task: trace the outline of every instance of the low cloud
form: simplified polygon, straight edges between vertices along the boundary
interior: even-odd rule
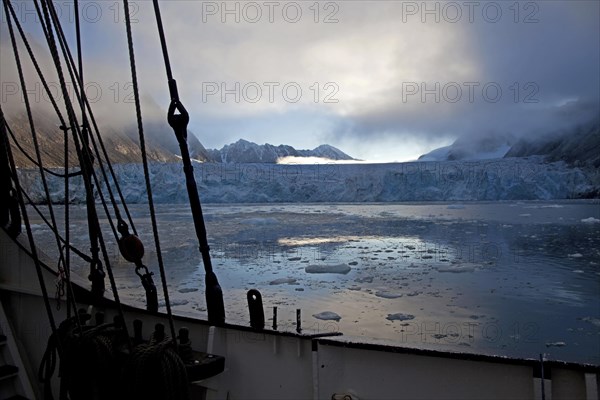
[[[321,3],[299,2],[246,3],[172,1],[161,3],[174,77],[178,80],[181,99],[191,113],[190,128],[207,147],[217,148],[242,138],[260,143],[289,144],[298,148],[312,148],[327,141],[356,158],[387,161],[409,159],[462,136],[510,135],[517,136],[544,135],[597,116],[599,97],[599,3],[586,1],[490,2],[397,2],[344,1]],[[134,121],[129,65],[122,14],[99,2],[101,19],[83,26],[85,79],[100,88],[102,95],[95,105],[103,117],[119,125]],[[133,32],[141,90],[166,111],[169,100],[165,71],[151,2],[135,2]],[[1,75],[3,84],[14,81],[14,62],[7,41],[5,16],[2,17]],[[31,38],[44,48],[37,23],[29,19],[25,25]],[[66,29],[72,33],[74,26],[66,11],[63,16]],[[153,111],[147,118],[165,117]],[[43,65],[52,65],[46,53]]]

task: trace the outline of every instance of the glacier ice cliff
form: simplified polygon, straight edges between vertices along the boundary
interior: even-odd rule
[[[194,169],[201,200],[207,203],[319,202],[367,202],[541,200],[589,197],[598,191],[598,171],[571,167],[563,162],[546,162],[540,157],[470,161],[417,162],[389,164],[331,164],[305,165],[196,163]],[[180,163],[154,163],[150,165],[152,187],[155,203],[186,203],[187,199],[185,180]],[[113,167],[127,203],[147,202],[142,166],[138,164],[118,164]],[[20,169],[21,185],[29,192],[35,202],[44,202],[43,191],[38,171]],[[63,179],[48,176],[52,203],[64,202]],[[70,202],[82,202],[86,193],[80,176],[71,181]]]

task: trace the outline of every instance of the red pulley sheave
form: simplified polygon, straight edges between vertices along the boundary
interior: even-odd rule
[[[144,248],[143,244],[139,238],[134,235],[130,234],[127,236],[123,236],[119,239],[118,244],[121,255],[128,261],[134,263],[140,262],[143,257],[144,253]]]
[[[118,240],[118,244],[121,255],[128,261],[134,263],[140,263],[144,255],[144,246],[142,242],[138,237],[134,235],[129,233],[128,227],[126,223],[122,220],[118,222],[118,230],[121,234],[121,238]]]

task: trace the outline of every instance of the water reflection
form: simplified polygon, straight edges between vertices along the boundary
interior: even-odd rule
[[[206,218],[215,269],[223,286],[229,322],[248,323],[244,292],[254,287],[262,291],[268,317],[270,307],[279,306],[280,328],[294,329],[296,308],[303,309],[303,326],[321,329],[334,327],[348,335],[389,340],[412,346],[528,357],[544,352],[557,359],[600,363],[600,224],[581,222],[590,217],[598,217],[598,206],[588,202],[537,203],[508,203],[359,205],[294,205],[206,206]],[[189,212],[184,206],[159,206],[159,225],[175,310],[180,313],[206,316],[203,289],[204,274]],[[113,252],[118,267],[115,274],[127,300],[140,303],[144,298],[134,271]],[[151,232],[143,206],[133,206],[138,228],[147,249],[147,266],[156,271]],[[325,311],[332,311],[342,318],[338,321],[321,321],[311,316]],[[81,239],[81,248],[86,248],[84,223],[74,226],[72,237]],[[331,273],[311,273],[310,266],[320,266]],[[49,233],[40,226],[35,230],[40,238]],[[413,316],[408,319],[387,318],[391,315]],[[77,217],[85,221],[82,208]],[[345,273],[335,273],[343,264]],[[85,275],[86,265],[79,269]]]

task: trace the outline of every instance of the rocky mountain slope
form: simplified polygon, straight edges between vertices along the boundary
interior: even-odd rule
[[[301,157],[319,157],[334,160],[353,160],[353,158],[333,146],[322,145],[312,150],[299,150],[287,145],[274,146],[270,144],[259,145],[245,140],[240,140],[235,143],[227,145],[220,149],[206,149],[192,132],[188,130],[188,146],[193,159],[204,162],[225,163],[276,163],[279,158],[288,156]],[[105,123],[100,126],[101,135],[110,159],[114,163],[141,163],[141,154],[137,126],[133,123],[127,126],[118,128]],[[34,124],[43,162],[48,167],[62,167],[64,163],[64,133],[59,127],[59,120],[51,113],[37,112],[34,116]],[[164,119],[155,117],[144,119],[144,133],[149,161],[166,162],[174,162],[179,160],[180,149],[172,130]],[[35,159],[35,150],[27,116],[22,114],[7,116],[8,124],[16,139],[26,154]],[[14,155],[18,166],[28,168],[35,166],[22,151],[15,150]],[[72,167],[78,165],[72,137],[70,136],[70,154],[69,162]],[[144,109],[149,109],[150,115],[163,115],[156,104],[149,102]]]

